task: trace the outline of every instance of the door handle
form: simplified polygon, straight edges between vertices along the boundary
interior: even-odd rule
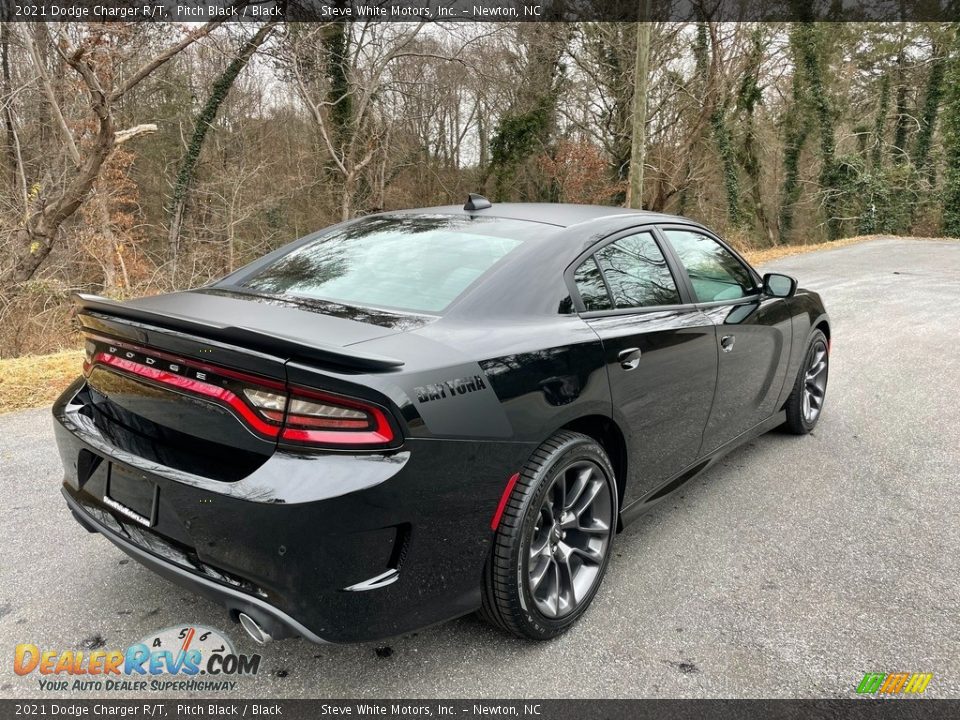
[[[733,350],[735,341],[735,335],[726,335],[721,338],[720,343],[722,348],[724,352],[730,352]]]
[[[639,365],[641,354],[641,350],[638,348],[629,348],[621,351],[618,355],[618,360],[621,366],[625,370],[630,370],[634,369]]]

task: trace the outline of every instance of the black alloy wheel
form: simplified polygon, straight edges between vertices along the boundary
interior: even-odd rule
[[[485,573],[482,615],[493,623],[518,636],[543,640],[557,636],[566,630],[584,613],[596,594],[606,569],[616,528],[617,489],[612,467],[604,450],[593,438],[577,433],[562,430],[538,448],[522,472],[511,494],[500,522]]]

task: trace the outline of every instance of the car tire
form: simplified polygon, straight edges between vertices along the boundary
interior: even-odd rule
[[[548,641],[571,627],[588,608],[600,585],[608,563],[617,519],[617,490],[613,468],[603,448],[594,439],[579,433],[561,430],[540,446],[520,472],[502,513],[484,573],[481,616],[493,624],[519,637]]]
[[[784,426],[789,432],[798,435],[808,434],[816,425],[822,412],[829,370],[829,343],[824,333],[816,329],[810,339],[801,367],[798,372],[793,389],[785,405],[786,419]]]

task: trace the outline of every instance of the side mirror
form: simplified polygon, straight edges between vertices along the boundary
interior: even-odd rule
[[[763,276],[763,285],[762,289],[764,294],[771,297],[784,298],[788,298],[793,296],[797,289],[798,283],[796,279],[788,275],[776,273],[768,273]]]

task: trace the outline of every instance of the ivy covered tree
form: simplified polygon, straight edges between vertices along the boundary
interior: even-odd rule
[[[960,24],[954,28],[954,40],[950,55],[948,70],[946,74],[946,88],[944,105],[942,114],[943,120],[943,136],[945,156],[944,186],[942,203],[943,209],[943,233],[949,236],[960,237]]]
[[[494,199],[500,202],[514,196],[522,200],[552,200],[557,190],[550,184],[541,182],[538,174],[534,172],[533,180],[522,187],[515,187],[520,169],[543,153],[549,153],[556,134],[558,102],[566,74],[564,58],[571,36],[571,29],[559,23],[551,23],[543,29],[539,27],[521,27],[516,30],[527,38],[526,53],[517,59],[518,66],[516,76],[522,78],[510,105],[500,118],[490,141],[490,162],[485,173],[494,177]]]
[[[175,275],[179,258],[180,236],[190,188],[201,152],[209,130],[215,120],[222,105],[239,75],[276,27],[278,21],[270,21],[261,26],[256,33],[242,44],[236,55],[212,85],[209,95],[196,119],[190,141],[181,160],[174,186],[168,234],[168,241],[172,262],[171,274]]]

